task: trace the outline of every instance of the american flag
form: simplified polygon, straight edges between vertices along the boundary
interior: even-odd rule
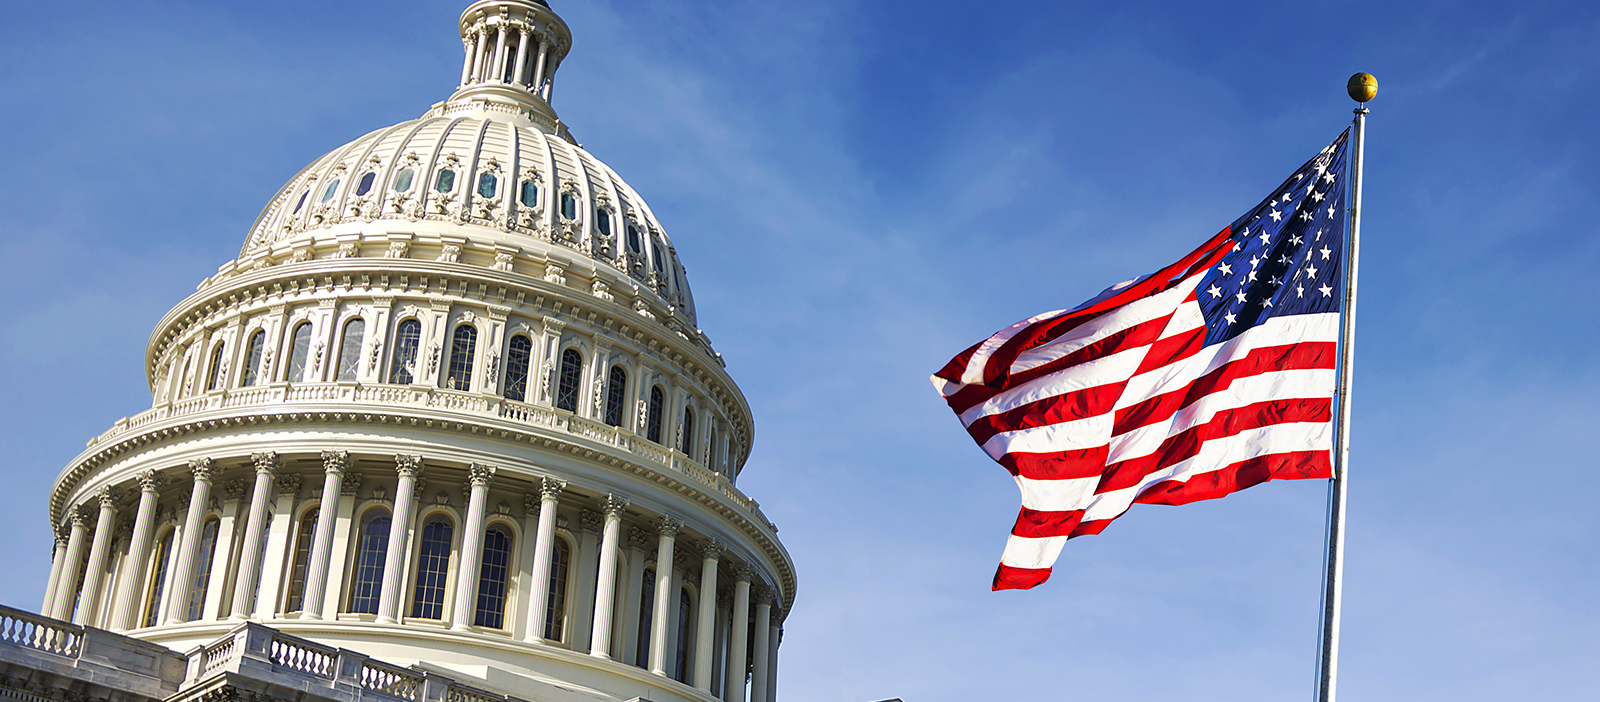
[[[1329,478],[1345,224],[1344,190],[1347,131],[1293,174],[1265,200],[1183,259],[1153,274],[1118,284],[1077,308],[1043,314],[1019,322],[957,355],[932,380],[974,440],[1013,475],[1021,490],[1022,506],[994,579],[993,589],[1031,588],[1045,581],[1066,539],[1100,532],[1134,503],[1179,504],[1219,497],[1273,479]]]

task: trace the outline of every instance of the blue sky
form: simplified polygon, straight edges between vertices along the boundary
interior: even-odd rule
[[[1167,264],[1253,205],[1349,122],[1348,75],[1370,70],[1383,86],[1370,120],[1341,693],[1362,700],[1586,699],[1600,692],[1600,608],[1592,597],[1600,569],[1600,471],[1590,445],[1600,423],[1595,214],[1600,7],[1589,3],[1037,3],[550,0],[575,31],[575,47],[558,77],[554,104],[588,149],[616,169],[653,205],[688,266],[702,321],[757,415],[757,448],[740,484],[780,526],[801,577],[778,674],[784,699],[829,701],[1010,699],[1253,700],[1310,698],[1326,489],[1315,483],[1271,483],[1209,504],[1137,507],[1103,534],[1069,543],[1050,582],[1034,591],[990,593],[987,586],[1018,504],[1013,481],[971,444],[925,379],[955,352],[1018,318],[1075,304],[1110,284]],[[460,73],[455,21],[466,2],[85,2],[10,4],[0,25],[0,132],[7,135],[0,177],[0,368],[10,369],[0,428],[3,521],[1,603],[37,608],[50,554],[44,503],[50,481],[92,435],[148,406],[142,350],[157,318],[233,255],[266,198],[308,161],[364,132],[415,117],[451,91]]]

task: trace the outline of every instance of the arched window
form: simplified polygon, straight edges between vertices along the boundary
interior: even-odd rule
[[[649,654],[654,605],[655,578],[655,570],[646,568],[643,575],[640,599],[639,624],[639,631],[636,655],[636,665],[645,668],[649,668]]]
[[[677,621],[678,625],[677,638],[677,649],[674,679],[687,683],[689,648],[689,643],[691,628],[692,599],[687,589],[682,589],[680,593]]]
[[[364,339],[365,320],[358,317],[349,320],[344,326],[342,334],[336,379],[342,381],[351,381],[357,379],[361,360],[361,350]]]
[[[695,458],[694,445],[695,414],[693,405],[685,405],[683,412],[680,428],[680,443],[679,450],[693,459]]]
[[[284,379],[289,382],[301,382],[303,378],[309,353],[312,333],[312,326],[310,322],[301,322],[293,331],[287,372]]]
[[[445,592],[447,584],[453,533],[452,523],[446,516],[436,515],[427,520],[421,532],[420,547],[416,581],[413,598],[412,617],[438,620],[442,618]]]
[[[420,322],[415,319],[407,319],[399,324],[397,328],[391,358],[391,370],[389,383],[393,384],[408,385],[413,383],[421,332]]]
[[[549,584],[546,607],[544,638],[556,641],[562,640],[565,629],[565,599],[570,563],[570,549],[564,539],[556,538],[553,544]]]
[[[461,324],[453,332],[450,360],[447,372],[446,388],[461,390],[469,390],[471,386],[471,376],[477,331],[475,327],[469,324]]]
[[[560,212],[563,218],[570,220],[576,220],[576,199],[573,193],[565,191],[560,195]]]
[[[717,472],[722,472],[722,467],[718,458],[719,454],[718,433],[716,426],[712,425],[708,430],[709,434],[708,447],[707,454],[705,460],[707,465]]]
[[[252,333],[248,340],[240,383],[241,388],[252,386],[256,383],[264,345],[265,332],[259,329]]]
[[[351,584],[351,593],[348,611],[353,613],[378,614],[384,566],[387,555],[391,518],[388,510],[378,507],[368,510],[362,520],[358,538],[355,568]]]
[[[141,620],[143,628],[158,625],[160,607],[172,546],[174,531],[169,530],[157,544],[152,554],[145,606]]]
[[[224,360],[225,344],[219,341],[213,349],[210,359],[209,367],[207,373],[206,390],[208,391],[217,389],[220,378],[221,367]]]
[[[318,512],[314,507],[302,516],[296,536],[293,559],[290,571],[289,584],[285,607],[286,612],[301,611],[304,607],[304,595],[308,566],[318,518]]]
[[[562,352],[556,406],[561,409],[575,412],[578,406],[579,390],[582,365],[582,356],[577,350],[568,348]]]
[[[503,387],[503,396],[509,400],[525,401],[532,353],[532,342],[528,336],[519,334],[510,339],[506,362],[505,381]]]
[[[191,585],[186,621],[194,621],[201,617],[208,587],[217,540],[219,520],[213,518],[206,521],[202,529],[199,544],[194,579]]]
[[[623,422],[625,409],[627,377],[627,372],[618,364],[611,368],[608,375],[607,388],[604,416],[605,423],[614,427],[620,427]]]
[[[484,537],[474,621],[474,625],[492,628],[502,628],[504,617],[513,539],[509,529],[502,525],[494,525],[489,528]]]
[[[664,391],[658,386],[653,386],[650,391],[647,412],[646,438],[653,442],[660,443],[662,430],[662,413],[664,409]]]

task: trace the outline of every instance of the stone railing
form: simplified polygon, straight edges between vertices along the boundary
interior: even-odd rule
[[[313,698],[354,702],[376,698],[396,700],[403,702],[528,702],[520,698],[486,691],[431,672],[384,663],[353,651],[327,646],[286,634],[252,621],[237,626],[224,637],[188,652],[189,671],[180,690],[185,691],[209,689],[212,680],[221,675],[239,676],[310,693]]]
[[[128,702],[164,700],[177,691],[185,676],[185,657],[163,646],[94,628],[81,626],[0,605],[0,666],[9,671],[27,670],[32,699],[110,699]]]
[[[351,382],[329,383],[282,383],[246,388],[219,390],[165,405],[117,421],[112,428],[89,442],[91,447],[158,421],[201,413],[255,407],[291,408],[300,404],[350,404],[368,407],[377,405],[421,408],[466,416],[467,420],[489,419],[530,426],[565,434],[571,439],[628,454],[633,459],[718,494],[737,509],[751,515],[758,524],[771,526],[755,502],[743,494],[727,477],[708,468],[679,451],[644,439],[633,432],[545,406],[514,401],[490,395],[420,386],[367,385]]]
[[[6,607],[0,606],[0,642],[26,647],[67,657],[75,657],[79,654],[84,631],[83,627]]]

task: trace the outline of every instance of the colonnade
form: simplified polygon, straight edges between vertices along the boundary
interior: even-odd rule
[[[749,563],[730,559],[729,545],[711,536],[697,539],[698,563],[681,548],[686,522],[668,514],[651,517],[648,530],[635,526],[622,537],[631,502],[617,493],[597,496],[599,511],[582,509],[582,530],[560,562],[565,591],[552,598],[552,568],[556,566],[557,532],[567,519],[557,515],[568,484],[553,477],[532,477],[520,533],[533,535],[528,558],[517,557],[515,594],[525,615],[502,603],[504,624],[486,627],[474,620],[490,518],[505,522],[509,509],[504,501],[490,515],[490,489],[513,490],[524,480],[497,480],[495,466],[467,465],[466,501],[460,545],[454,549],[453,608],[441,624],[452,630],[518,638],[527,645],[567,647],[590,656],[639,666],[658,676],[677,679],[729,702],[773,701],[780,628],[775,592]],[[223,470],[212,458],[189,461],[184,479],[148,470],[135,477],[138,493],[131,527],[117,528],[125,490],[104,486],[87,502],[68,509],[58,536],[42,612],[48,616],[119,631],[208,620],[330,619],[349,606],[339,588],[354,579],[352,516],[361,479],[346,451],[321,452],[322,487],[316,512],[297,504],[301,475],[285,473],[285,459],[272,451],[250,455],[251,478],[225,482],[220,510],[211,489]],[[419,543],[423,458],[397,455],[392,500],[384,487],[371,490],[377,501],[390,500],[388,538],[374,623],[417,622],[402,611],[409,562]],[[696,577],[693,617],[677,632],[681,602]],[[302,606],[291,612],[283,595],[295,583],[303,583]],[[161,541],[171,551],[158,551],[155,535],[162,516],[177,527]],[[556,640],[545,639],[553,606],[565,620]],[[644,587],[649,553],[654,552],[654,588]],[[718,587],[725,558],[732,584]],[[160,507],[164,486],[170,504],[164,514]],[[309,530],[307,543],[298,543],[296,535]]]
[[[560,48],[557,38],[548,33],[536,31],[529,23],[520,21],[503,21],[495,23],[479,23],[471,33],[470,40],[463,38],[467,53],[463,63],[461,84],[484,83],[511,84],[528,89],[549,102],[553,91],[553,78],[556,67],[555,55]]]

